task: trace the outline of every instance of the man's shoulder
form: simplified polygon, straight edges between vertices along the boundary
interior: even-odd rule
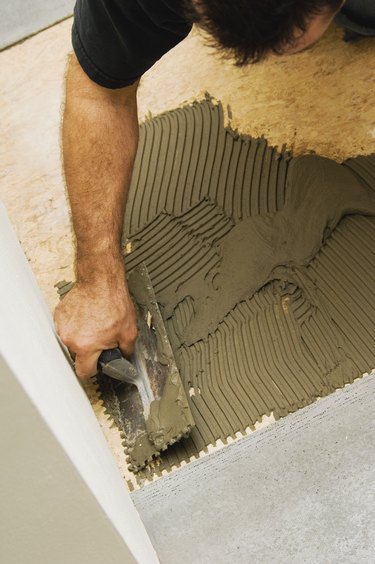
[[[185,0],[76,0],[72,37],[75,53],[83,69],[92,80],[103,86],[110,88],[121,88],[133,83],[159,59],[187,36],[191,28],[184,14]]]

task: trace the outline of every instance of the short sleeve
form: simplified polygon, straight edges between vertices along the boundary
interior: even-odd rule
[[[72,42],[75,53],[82,68],[91,79],[100,85],[112,89],[124,87],[133,83],[140,77],[159,59],[188,35],[191,27],[184,19],[177,7],[181,1],[171,0],[77,0],[74,9],[74,19],[72,31]]]

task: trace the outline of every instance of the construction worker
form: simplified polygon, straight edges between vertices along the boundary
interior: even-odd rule
[[[194,23],[208,33],[217,47],[232,57],[239,66],[260,61],[270,53],[293,54],[309,47],[319,40],[337,14],[350,37],[373,34],[375,19],[375,3],[370,0],[352,0],[343,5],[342,0],[76,0],[72,37],[74,53],[69,59],[66,80],[66,97],[62,132],[64,168],[76,238],[76,284],[56,309],[55,316],[57,331],[75,359],[76,372],[81,378],[96,374],[97,360],[102,350],[119,347],[125,356],[132,353],[137,335],[135,313],[128,291],[120,244],[126,198],[138,141],[138,125],[136,95],[140,77],[163,55],[186,37]]]

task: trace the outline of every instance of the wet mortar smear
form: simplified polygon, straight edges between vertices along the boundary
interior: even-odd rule
[[[245,137],[224,126],[222,106],[207,99],[145,121],[140,127],[140,139],[124,224],[124,242],[130,240],[133,249],[126,259],[128,271],[145,260],[147,265],[196,424],[190,436],[166,451],[156,465],[140,474],[139,479],[146,478],[196,456],[220,439],[224,442],[272,413],[278,418],[296,410],[344,385],[375,366],[373,336],[375,329],[375,156],[354,158],[341,164],[313,155],[292,158],[284,149],[279,152],[264,140]]]

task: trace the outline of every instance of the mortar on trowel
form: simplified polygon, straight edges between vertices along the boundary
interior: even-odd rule
[[[97,376],[100,392],[108,413],[121,431],[129,469],[135,472],[143,468],[163,451],[183,437],[187,437],[194,426],[194,421],[192,415],[162,318],[146,265],[143,263],[128,274],[128,287],[134,302],[137,317],[138,335],[134,353],[129,360],[123,357],[119,349],[104,350],[99,358]],[[58,285],[60,294],[66,294],[65,287],[62,283]]]

